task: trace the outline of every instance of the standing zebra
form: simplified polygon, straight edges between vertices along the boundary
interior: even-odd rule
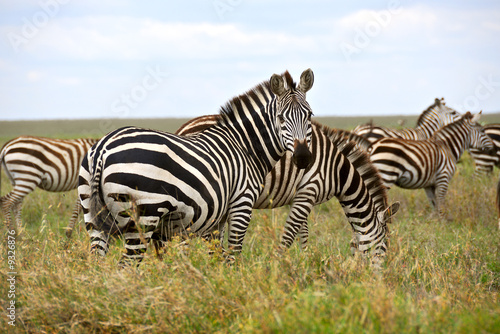
[[[300,81],[297,87],[287,71],[282,75],[275,74],[270,79],[244,94],[234,98],[221,109],[221,119],[212,127],[195,137],[184,137],[162,132],[131,127],[122,128],[108,134],[91,149],[82,163],[78,192],[83,205],[86,227],[91,237],[91,250],[103,256],[107,253],[109,235],[120,233],[124,238],[126,251],[120,263],[134,259],[141,260],[153,233],[167,240],[176,234],[194,234],[200,236],[208,236],[218,230],[222,244],[226,219],[228,226],[228,243],[230,252],[240,252],[246,231],[251,217],[252,208],[265,177],[286,151],[293,152],[293,160],[300,169],[309,166],[311,154],[308,148],[311,138],[311,109],[306,99],[306,92],[312,87],[314,79],[313,72],[309,69],[302,73]]]
[[[488,124],[483,126],[485,132],[492,140],[495,146],[495,150],[490,154],[481,151],[476,149],[470,149],[469,152],[474,160],[475,164],[475,175],[487,174],[493,172],[494,167],[496,166],[500,167],[500,123],[495,123],[493,124]]]
[[[21,208],[23,199],[37,187],[52,192],[62,192],[71,190],[76,188],[78,184],[78,172],[84,156],[90,147],[97,142],[97,139],[70,139],[66,140],[27,136],[21,136],[7,142],[3,147],[0,153],[0,169],[2,165],[13,186],[12,191],[0,198],[1,208],[5,216],[7,226],[11,229],[11,210],[15,217],[18,227],[21,227]],[[72,226],[77,219],[80,207],[78,199],[69,222]]]
[[[306,249],[308,240],[308,230],[307,219],[314,206],[329,201],[333,196],[338,199],[355,234],[352,250],[358,250],[364,253],[370,250],[374,256],[383,256],[387,250],[386,237],[387,231],[386,222],[399,209],[399,202],[387,207],[386,190],[377,171],[370,162],[368,154],[354,146],[354,142],[346,142],[353,136],[345,131],[331,129],[313,121],[311,147],[313,163],[305,170],[299,170],[292,162],[290,154],[284,156],[266,177],[259,196],[253,207],[257,209],[275,208],[287,205],[291,205],[281,241],[282,246],[290,247],[298,233],[302,248]],[[177,130],[176,134],[190,136],[194,135],[217,123],[218,115],[210,115],[196,118],[186,123]]]
[[[404,189],[417,189],[424,188],[429,199],[437,211],[440,217],[444,218],[443,209],[444,199],[451,179],[456,169],[457,162],[464,151],[470,148],[476,148],[490,151],[493,147],[491,139],[485,135],[483,128],[476,123],[481,113],[474,115],[467,111],[459,120],[444,127],[436,132],[430,139],[422,140],[408,140],[393,138],[384,138],[375,142],[368,150],[372,161],[382,176],[385,185],[389,188],[395,184]]]
[[[428,107],[419,117],[415,128],[395,129],[370,124],[360,125],[351,131],[356,134],[364,137],[372,143],[381,138],[399,138],[413,140],[420,140],[429,138],[438,130],[444,126],[453,122],[460,118],[460,114],[453,109],[446,106],[444,101],[436,98],[434,104]]]

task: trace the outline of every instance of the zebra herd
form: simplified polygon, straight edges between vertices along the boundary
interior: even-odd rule
[[[241,251],[253,209],[274,208],[290,204],[290,209],[281,238],[281,247],[288,248],[297,237],[303,249],[307,248],[309,231],[307,220],[314,206],[337,198],[352,229],[351,251],[370,256],[373,264],[379,266],[387,251],[388,225],[399,208],[399,202],[388,204],[387,191],[392,185],[412,189],[424,189],[440,218],[444,218],[444,198],[460,157],[467,149],[475,161],[477,174],[491,172],[500,162],[500,124],[491,124],[483,127],[478,124],[479,114],[460,114],[438,99],[422,113],[415,128],[396,130],[367,124],[350,131],[330,128],[311,120],[312,111],[305,96],[315,82],[313,72],[309,69],[302,73],[299,83],[295,83],[288,72],[273,76],[245,93],[230,100],[217,115],[202,116],[185,123],[175,134],[129,126],[112,131],[100,139],[62,140],[23,136],[7,142],[0,153],[0,162],[13,186],[12,192],[0,198],[0,203],[8,228],[14,228],[11,213],[20,227],[22,199],[37,187],[49,191],[60,192],[78,188],[78,199],[66,232],[69,239],[80,211],[83,207],[85,226],[90,237],[90,252],[105,256],[113,237],[122,237],[126,248],[120,264],[134,263],[142,259],[151,240],[157,246],[177,235],[196,235],[207,239],[218,238],[224,255],[228,260]],[[228,248],[223,247],[226,228]],[[500,213],[500,196],[496,197]],[[500,195],[500,181],[497,187]]]

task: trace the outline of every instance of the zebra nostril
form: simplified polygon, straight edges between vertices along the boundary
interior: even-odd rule
[[[312,155],[308,148],[308,146],[306,140],[298,141],[300,140],[295,140],[294,144],[294,148],[293,161],[297,168],[302,169],[306,168],[310,165],[312,158],[311,160]]]

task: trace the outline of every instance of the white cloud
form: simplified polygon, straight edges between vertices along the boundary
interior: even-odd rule
[[[44,74],[40,71],[30,71],[26,74],[26,78],[28,82],[35,82],[40,81],[43,75]]]
[[[61,57],[80,60],[112,59],[125,60],[141,60],[159,58],[195,58],[208,59],[212,58],[245,57],[270,54],[280,54],[287,50],[291,52],[303,49],[310,50],[315,47],[313,40],[277,32],[262,31],[258,32],[248,32],[233,24],[195,23],[168,23],[145,18],[117,17],[102,16],[81,18],[55,19],[33,43],[29,50],[32,54],[40,53],[56,57]]]

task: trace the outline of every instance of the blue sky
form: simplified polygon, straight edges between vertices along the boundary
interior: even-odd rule
[[[307,96],[316,116],[336,116],[417,115],[438,97],[444,97],[448,105],[462,111],[500,112],[500,1],[338,1],[316,0],[309,1],[219,0],[167,1],[0,0],[0,120],[35,119],[192,117],[218,112],[220,106],[234,96],[244,92],[272,75],[288,70],[297,81],[303,69],[312,68],[315,74],[315,84]]]

